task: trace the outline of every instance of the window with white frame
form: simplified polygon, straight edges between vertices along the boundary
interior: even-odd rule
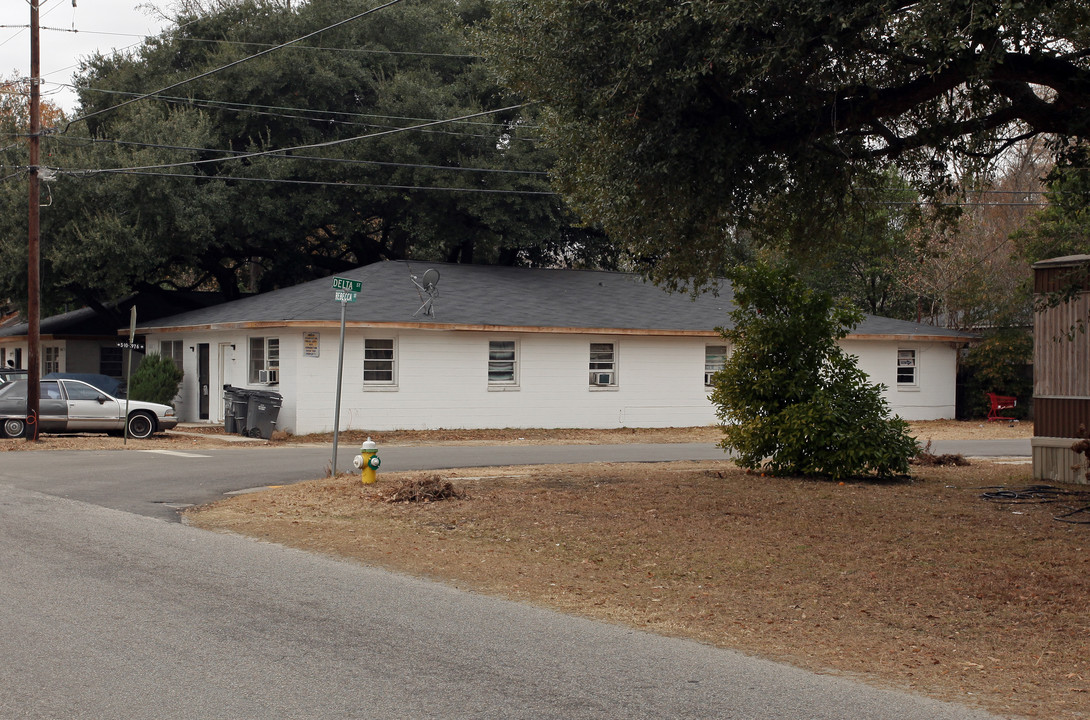
[[[183,344],[181,340],[166,340],[160,342],[160,353],[163,358],[170,359],[180,371],[183,369],[183,353],[182,355]]]
[[[589,381],[590,387],[615,387],[617,383],[617,368],[616,347],[615,343],[591,343],[589,357]]]
[[[488,385],[493,386],[515,386],[518,381],[518,346],[516,341],[510,340],[502,341],[489,341],[488,370]]]
[[[390,338],[366,338],[364,342],[364,367],[363,376],[364,384],[393,386],[396,382],[396,349],[394,340]]]
[[[42,346],[42,373],[45,375],[61,371],[60,362],[60,347],[56,346]]]
[[[722,370],[725,365],[727,348],[726,345],[707,345],[705,349],[704,385],[710,388],[713,384],[713,377],[718,371]]]
[[[916,349],[898,349],[897,354],[896,383],[898,387],[914,387],[918,385],[918,357]]]
[[[274,337],[251,337],[249,341],[249,383],[266,383],[270,384],[279,382],[279,339]]]

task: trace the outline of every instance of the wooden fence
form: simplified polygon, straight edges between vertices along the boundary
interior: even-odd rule
[[[1079,255],[1043,261],[1034,265],[1034,288],[1038,309],[1035,313],[1034,332],[1034,410],[1033,469],[1035,479],[1056,482],[1086,482],[1086,459],[1069,449],[1090,426],[1090,255]],[[1065,301],[1050,304],[1045,301],[1066,290],[1071,291]]]

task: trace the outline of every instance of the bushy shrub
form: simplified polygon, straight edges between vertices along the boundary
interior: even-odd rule
[[[718,330],[734,347],[723,369],[715,375],[712,396],[725,435],[719,446],[735,452],[741,468],[758,469],[776,475],[818,475],[836,478],[863,475],[887,476],[908,473],[908,461],[919,450],[915,439],[908,435],[906,422],[890,413],[880,385],[871,384],[853,356],[846,355],[837,343],[863,318],[859,311],[805,285],[786,267],[755,263],[733,272],[736,310],[731,313],[734,328]]]
[[[979,343],[970,348],[967,357],[963,360],[960,374],[964,393],[964,404],[960,409],[965,418],[985,418],[990,406],[986,393],[1017,397],[1018,407],[1003,410],[1002,415],[1025,419],[1033,393],[1032,375],[1029,369],[1033,354],[1033,338],[1028,332],[1018,329],[1003,329],[991,332]]]
[[[171,405],[178,392],[184,374],[173,361],[158,354],[150,354],[145,356],[138,368],[133,374],[128,383],[128,397],[135,400],[147,401]]]

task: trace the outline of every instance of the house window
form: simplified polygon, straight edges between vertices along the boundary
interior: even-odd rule
[[[509,386],[517,384],[517,345],[515,341],[489,341],[488,370],[488,385],[505,385]]]
[[[42,371],[44,375],[61,371],[60,362],[60,347],[56,346],[42,346]]]
[[[279,339],[271,337],[250,337],[249,378],[249,383],[278,383],[279,359]]]
[[[614,343],[590,343],[589,361],[590,379],[589,383],[591,387],[613,387],[617,386],[616,365],[616,349]]]
[[[394,385],[396,376],[395,371],[396,356],[395,351],[395,344],[393,338],[364,339],[364,369],[363,378],[365,384],[386,385]]]
[[[898,349],[897,354],[896,382],[898,387],[911,387],[918,385],[917,360],[917,351],[913,349]]]
[[[160,353],[162,357],[172,360],[178,370],[182,370],[183,366],[182,341],[180,340],[160,341]]]
[[[122,348],[114,347],[100,347],[100,354],[99,373],[105,375],[116,378],[123,378],[123,352]]]
[[[726,353],[727,349],[725,345],[707,345],[705,351],[704,385],[710,388],[713,384],[713,375],[725,367]]]

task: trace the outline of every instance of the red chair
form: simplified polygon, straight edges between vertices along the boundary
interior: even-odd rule
[[[988,421],[999,421],[1004,420],[1014,422],[1016,418],[1000,415],[1000,411],[1016,407],[1017,401],[1015,397],[1011,396],[1003,396],[992,393],[987,393],[990,405],[989,412],[987,418]]]

